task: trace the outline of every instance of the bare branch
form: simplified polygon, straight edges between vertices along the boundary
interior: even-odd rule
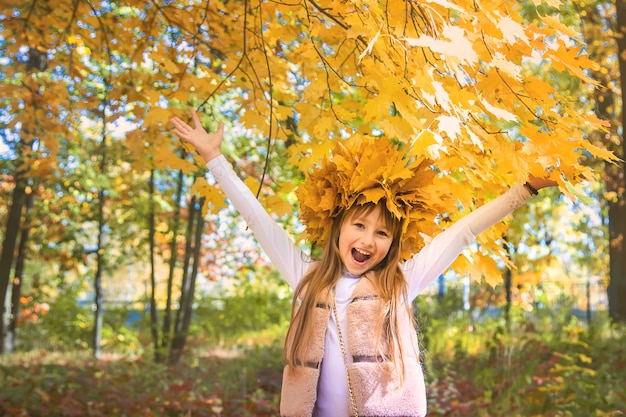
[[[316,1],[312,0],[306,0],[310,3],[321,13],[334,22],[344,30],[349,30],[350,26],[342,22],[336,17],[328,13],[326,9],[322,8]]]

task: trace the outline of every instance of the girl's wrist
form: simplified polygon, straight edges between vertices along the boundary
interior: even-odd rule
[[[532,195],[538,195],[538,190],[532,185],[528,181],[523,184],[523,185],[531,194]]]
[[[204,159],[206,163],[207,163],[221,155],[221,153],[219,150],[215,152],[211,152],[204,154],[201,155]]]

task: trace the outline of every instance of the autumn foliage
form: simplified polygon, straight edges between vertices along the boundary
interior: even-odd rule
[[[420,196],[429,221],[440,212],[439,223],[421,224],[417,247],[449,223],[532,174],[550,176],[572,200],[593,173],[585,158],[614,162],[614,156],[588,138],[607,126],[593,114],[592,92],[599,87],[587,74],[602,70],[588,58],[583,38],[560,18],[559,2],[476,1],[462,0],[263,1],[133,0],[95,2],[84,0],[3,0],[0,9],[0,88],[3,143],[10,149],[10,158],[2,160],[2,197],[21,186],[22,196],[35,196],[35,212],[19,224],[30,233],[30,264],[52,269],[35,278],[31,272],[31,292],[21,297],[20,325],[28,326],[57,319],[65,326],[56,335],[87,349],[86,334],[91,324],[74,302],[93,275],[95,256],[108,255],[101,264],[112,276],[131,264],[147,263],[148,213],[156,213],[153,242],[161,276],[166,260],[184,257],[185,245],[174,223],[190,214],[190,195],[205,196],[203,214],[214,214],[226,207],[219,189],[204,174],[203,161],[171,136],[167,122],[174,114],[186,119],[189,108],[198,108],[208,129],[222,120],[228,122],[224,151],[268,210],[282,220],[297,212],[295,191],[311,168],[330,154],[336,143],[371,144],[373,151],[393,147],[410,150],[407,161],[430,160],[437,187]],[[199,361],[196,367],[171,369],[143,361],[50,360],[44,355],[0,367],[0,415],[219,415],[227,406],[232,415],[273,414],[276,404],[276,383],[260,391],[245,390],[231,381],[258,382],[249,362]],[[466,415],[492,405],[495,415],[508,407],[525,415],[562,415],[578,406],[572,398],[591,398],[588,408],[609,415],[626,401],[615,385],[623,384],[624,352],[618,343],[607,347],[572,331],[556,341],[527,332],[505,342],[498,326],[479,341],[485,348],[469,355],[461,339],[441,336],[442,343],[458,343],[440,351],[451,355],[431,359],[432,415]],[[478,248],[455,263],[454,270],[493,282],[502,281],[502,265],[494,258],[508,258],[500,240],[509,225],[501,223],[480,236]],[[218,243],[213,223],[202,239],[206,252],[199,270],[215,281],[227,274],[215,259],[230,257]],[[266,266],[253,257],[250,249],[241,244],[237,258],[227,266],[243,275]],[[408,168],[368,152],[369,162],[381,164],[374,173],[397,172],[406,177]],[[99,227],[106,239],[94,250],[94,240]],[[7,218],[8,201],[0,206],[0,217]],[[61,308],[47,305],[55,299],[65,301]],[[575,355],[557,354],[553,351],[573,350]],[[233,372],[219,380],[225,366]],[[278,369],[269,369],[271,382]]]
[[[86,118],[105,124],[100,134],[111,135],[114,125],[124,119],[134,124],[111,159],[129,160],[138,173],[155,166],[192,172],[201,161],[178,158],[165,123],[173,114],[183,116],[192,105],[217,118],[227,117],[249,129],[259,142],[259,154],[266,159],[265,171],[275,152],[286,152],[292,165],[304,173],[327,153],[335,140],[373,136],[410,144],[413,153],[433,159],[456,204],[448,206],[451,219],[496,195],[502,188],[525,179],[528,173],[551,176],[570,197],[581,179],[590,177],[590,170],[578,161],[585,154],[612,161],[612,155],[587,140],[587,132],[604,127],[592,114],[587,103],[576,102],[568,89],[558,89],[551,81],[552,74],[567,74],[579,88],[595,88],[584,69],[594,65],[586,57],[579,34],[559,21],[558,10],[545,7],[525,12],[517,1],[449,1],[270,2],[130,1],[97,5],[84,1],[30,2],[4,1],[7,13],[3,23],[3,36],[8,40],[5,54],[19,64],[8,68],[3,90],[13,117],[6,127],[18,131],[22,142],[41,140],[40,151],[27,151],[23,162],[31,175],[48,175],[56,169],[57,157],[68,142],[76,141]],[[195,189],[207,197],[206,209],[220,207],[221,197],[209,184]],[[502,253],[494,242],[503,229],[496,229],[480,238],[487,253]],[[284,211],[285,206],[275,199],[277,210]],[[488,256],[474,255],[489,265]],[[471,265],[456,265],[464,271]]]

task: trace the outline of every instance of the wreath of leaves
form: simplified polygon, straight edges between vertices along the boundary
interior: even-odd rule
[[[407,259],[419,251],[430,237],[439,230],[436,219],[443,210],[441,203],[447,200],[445,188],[437,184],[437,171],[432,160],[422,155],[416,155],[410,147],[381,138],[354,137],[348,140],[338,142],[328,155],[308,173],[296,192],[300,206],[300,219],[306,228],[302,237],[319,245],[324,245],[328,237],[333,218],[343,211],[367,203],[384,204],[387,210],[397,218],[402,220],[402,257]]]

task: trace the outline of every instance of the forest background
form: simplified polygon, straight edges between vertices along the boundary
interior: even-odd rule
[[[442,214],[423,224],[423,236],[430,236],[530,174],[551,176],[560,189],[545,190],[503,223],[486,232],[416,304],[432,416],[610,416],[626,413],[626,272],[622,241],[626,227],[622,90],[626,55],[624,2],[578,1],[284,1],[177,1],[3,0],[0,10],[0,176],[0,301],[0,416],[159,416],[276,415],[280,385],[281,346],[289,315],[290,293],[204,169],[202,161],[169,133],[168,119],[197,108],[207,129],[226,122],[225,154],[271,214],[302,244],[295,192],[305,173],[339,140],[366,138],[391,141],[433,159],[438,181],[424,196],[426,206]],[[398,168],[383,160],[379,170]]]

